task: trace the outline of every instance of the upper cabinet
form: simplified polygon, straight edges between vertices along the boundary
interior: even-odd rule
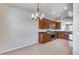
[[[39,27],[39,29],[61,29],[61,23],[59,22],[53,21],[49,19],[45,18],[41,19],[40,19],[38,23]]]
[[[45,18],[41,19],[39,21],[39,29],[48,29],[49,25],[49,20]]]

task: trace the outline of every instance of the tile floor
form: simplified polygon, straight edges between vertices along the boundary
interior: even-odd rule
[[[8,52],[1,54],[2,55],[72,55],[72,48],[69,44],[69,41],[64,39],[56,39],[56,40],[43,44],[37,44],[30,46],[19,49]]]

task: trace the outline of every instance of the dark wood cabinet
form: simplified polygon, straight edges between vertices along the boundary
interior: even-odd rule
[[[61,23],[60,22],[56,22],[56,29],[61,29]]]
[[[61,23],[59,22],[54,21],[49,19],[43,18],[44,19],[40,19],[38,23],[39,29],[49,29],[49,25],[54,25],[55,30],[56,29],[60,29],[61,27]]]
[[[49,23],[48,19],[44,18],[42,19],[40,19],[39,22],[38,27],[39,25],[39,29],[48,29],[49,25]]]
[[[46,29],[50,26],[49,25],[48,19],[44,19],[46,18],[42,19],[45,21],[43,22],[44,24],[43,23],[44,27],[42,28]]]
[[[67,32],[56,32],[56,33],[52,35],[51,33],[47,34],[46,32],[39,32],[39,43],[43,43],[41,44],[46,43],[52,40],[59,39],[64,39],[69,40],[69,33]]]
[[[58,31],[58,33],[56,30],[55,34],[50,34],[52,33],[47,34],[47,32],[39,32],[39,43],[45,43],[50,41],[54,38],[55,39],[61,38],[62,39],[68,39],[69,37],[69,33],[65,32],[62,32]],[[56,21],[55,21],[45,18],[41,19],[40,19],[38,23],[39,29],[49,29],[49,25],[55,26],[54,27],[54,29],[61,29],[61,23]]]
[[[45,43],[51,41],[51,34],[48,34],[44,32],[40,32],[39,35],[39,43]]]
[[[39,29],[43,29],[44,27],[44,20],[39,20],[38,24],[39,28]]]
[[[67,39],[67,41],[69,37],[69,33],[65,32],[57,32],[56,34],[56,38],[58,38]]]

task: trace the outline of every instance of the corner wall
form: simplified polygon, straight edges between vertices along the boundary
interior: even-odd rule
[[[38,36],[37,27],[37,23],[34,21],[32,21],[31,16],[31,12],[26,11],[18,8],[13,7],[9,7],[8,5],[8,9],[5,18],[4,16],[5,20],[5,22],[6,26],[5,24],[6,32],[6,39],[5,39],[3,44],[0,48],[1,48],[0,51],[6,51],[7,50],[16,48],[22,46],[26,45],[27,46],[33,44],[38,43]]]

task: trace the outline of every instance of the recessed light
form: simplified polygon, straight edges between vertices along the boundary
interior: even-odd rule
[[[66,6],[63,8],[66,10],[69,8]]]
[[[72,17],[73,16],[72,12],[69,11],[68,13],[69,14],[67,15]]]
[[[53,15],[57,13],[55,12],[54,10],[52,13]]]
[[[69,15],[73,13],[69,11],[68,14]]]

